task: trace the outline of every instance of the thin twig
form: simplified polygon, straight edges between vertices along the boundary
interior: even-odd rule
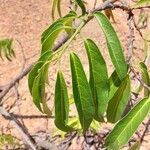
[[[135,77],[141,84],[141,85],[150,91],[150,87],[144,83],[144,82],[139,75],[131,65],[130,68],[132,72],[135,76]]]
[[[133,47],[134,41],[134,29],[132,23],[133,18],[133,14],[130,10],[128,13],[129,14],[128,21],[127,26],[128,24],[129,30],[129,35],[128,39],[129,37],[128,41],[128,45],[127,50],[128,50],[127,59],[127,63],[130,64],[131,62],[131,60],[133,52],[133,49],[134,45]]]
[[[150,118],[149,116],[148,123],[147,121],[145,129],[140,139],[141,144],[144,140],[144,138],[149,128],[150,124]]]
[[[22,72],[13,80],[5,87],[7,88],[4,88],[0,95],[0,103],[4,97],[9,91],[12,87],[16,85],[16,83],[29,73],[29,72],[31,69],[33,65],[32,64],[29,66]]]

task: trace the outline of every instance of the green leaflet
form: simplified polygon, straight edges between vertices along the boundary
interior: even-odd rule
[[[70,13],[54,22],[54,23],[43,32],[41,39],[42,46],[42,50],[41,52],[42,54],[49,50],[50,51],[52,51],[52,49],[54,45],[54,43],[60,33],[65,30],[71,30],[72,26],[72,24],[70,24],[72,23],[68,24],[69,20],[71,22],[76,18],[76,13],[72,11]]]
[[[51,60],[53,56],[51,52],[52,51],[48,51],[44,53],[39,59],[36,65],[34,66],[29,74],[28,79],[28,84],[30,92],[33,98],[33,101],[37,107],[40,111],[49,115],[51,115],[51,113],[47,106],[45,99],[45,86],[46,82],[48,79],[47,80],[48,74],[48,70],[50,62],[50,60]],[[43,108],[42,110],[41,105],[42,103]]]
[[[142,75],[142,79],[147,86],[150,86],[150,78],[148,73],[147,66],[143,63],[145,62],[140,62],[141,73]],[[144,95],[145,97],[149,97],[150,93],[150,91],[148,89],[144,87]]]
[[[58,72],[57,77],[55,89],[55,125],[61,130],[65,132],[72,131],[73,129],[67,125],[68,121],[69,107],[69,100],[68,96],[67,87],[62,73],[60,72]]]
[[[64,25],[60,22],[58,22],[55,24],[56,25],[52,27],[51,32],[49,32],[45,38],[42,43],[42,52],[40,53],[43,53],[49,50],[52,51],[52,49],[54,45],[54,43],[60,32],[65,29]]]
[[[108,122],[114,123],[118,121],[121,117],[127,105],[130,95],[130,82],[129,75],[127,75],[127,77],[123,80],[115,94],[109,102],[107,110],[107,118]]]
[[[32,93],[33,101],[39,110],[44,113],[48,115],[48,116],[52,116],[50,115],[52,114],[48,107],[46,103],[45,96],[45,85],[47,77],[49,65],[49,63],[46,64],[41,68],[40,69],[37,76],[35,77],[32,89]],[[42,103],[43,108],[42,110],[41,105]]]
[[[94,102],[96,111],[95,114],[95,119],[100,121],[103,117],[103,115],[106,111],[108,103],[108,97],[109,87],[109,83],[107,69],[105,61],[99,50],[99,49],[93,41],[89,39],[85,40],[85,46],[88,57],[90,70],[90,81],[89,81],[91,88]]]
[[[149,112],[150,108],[150,97],[148,98],[146,98],[140,101],[130,112],[117,123],[111,132],[107,137],[105,143],[107,147],[108,150],[119,150],[120,146],[121,147],[128,142],[128,141],[137,129],[138,127],[142,122],[146,116]]]
[[[2,39],[4,40],[0,40],[0,57],[2,60],[4,55],[7,59],[7,60],[11,61],[13,56],[14,57],[15,57],[15,53],[12,47],[12,44],[13,40],[11,39]]]
[[[150,0],[139,0],[133,7],[133,8],[145,6],[150,5]]]
[[[72,78],[73,94],[74,98],[78,113],[80,122],[84,133],[87,129],[88,129],[93,119],[95,111],[94,106],[92,95],[92,93],[88,82],[84,71],[83,68],[82,64],[81,64],[80,60],[76,54],[72,53],[70,56],[70,60],[71,68]]]
[[[98,21],[105,35],[106,39],[109,52],[112,62],[121,81],[126,76],[127,72],[127,64],[126,64],[124,56],[122,47],[121,46],[120,42],[116,33],[114,29],[108,19],[105,15],[99,12],[95,12],[97,13],[94,13],[94,15]]]
[[[121,82],[116,72],[116,70],[115,70],[110,77],[109,80],[110,87],[109,96],[108,100],[112,99],[112,98],[118,89],[121,83]]]
[[[75,1],[81,9],[82,10],[82,14],[83,16],[86,12],[86,9],[82,0],[75,0]]]
[[[56,9],[59,15],[60,18],[61,16],[61,10],[60,6],[61,0],[53,0],[52,11],[52,18],[54,21],[55,17],[55,13]]]

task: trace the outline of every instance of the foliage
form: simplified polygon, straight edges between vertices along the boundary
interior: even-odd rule
[[[0,40],[0,57],[2,60],[4,55],[7,59],[7,60],[11,61],[14,56],[15,58],[15,53],[12,47],[12,44],[13,40],[11,39],[2,39],[4,40]]]
[[[7,145],[7,148],[13,149],[20,148],[22,147],[20,143],[18,142],[20,141],[11,135],[9,134],[4,134],[0,135],[0,149],[5,149]]]
[[[61,58],[71,43],[80,32],[80,31],[92,18],[96,19],[102,30],[106,41],[108,50],[114,69],[112,76],[108,74],[107,62],[101,53],[101,50],[92,39],[85,39],[84,41],[85,49],[89,63],[89,81],[84,71],[84,67],[77,54],[73,53],[70,54],[70,67],[72,78],[72,82],[73,104],[69,103],[69,98],[68,91],[63,73],[60,68],[58,71],[55,89],[55,125],[61,130],[65,132],[70,132],[74,130],[80,131],[81,127],[84,134],[89,127],[96,129],[94,124],[95,120],[99,122],[109,122],[115,124],[115,125],[111,132],[106,139],[106,147],[110,150],[119,150],[123,145],[127,143],[149,112],[150,108],[150,104],[149,89],[144,86],[144,89],[145,98],[138,103],[124,116],[124,112],[131,97],[131,88],[130,65],[127,64],[125,59],[124,52],[119,39],[115,30],[108,18],[102,12],[93,12],[89,14],[86,11],[86,7],[82,0],[75,0],[75,4],[81,8],[81,13],[79,15],[72,11],[65,16],[58,19],[43,32],[41,42],[42,47],[40,57],[34,66],[29,75],[28,81],[29,85],[29,89],[35,104],[40,111],[48,115],[52,114],[51,110],[48,107],[46,101],[46,94],[45,89],[47,84],[50,84],[48,78],[48,71],[52,64],[59,62]],[[148,71],[145,62],[141,62],[140,64],[142,79],[145,85],[150,86],[150,81]],[[55,41],[58,39],[60,34],[65,32],[68,36],[68,41],[61,46],[57,51],[53,51],[55,45]],[[72,119],[69,115],[69,110],[71,104],[76,107],[79,118],[78,120],[77,115]],[[56,8],[60,15],[60,1],[56,1],[54,0],[52,12],[54,18]],[[75,28],[74,21],[76,20],[80,20],[79,26]],[[141,1],[136,4],[141,4]],[[141,83],[140,86],[143,86]]]

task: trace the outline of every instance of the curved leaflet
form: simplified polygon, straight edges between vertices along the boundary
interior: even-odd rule
[[[99,12],[95,12],[97,13],[94,13],[94,15],[98,21],[98,22],[100,25],[104,33],[106,39],[109,52],[112,62],[120,79],[120,80],[124,79],[127,74],[127,64],[126,64],[124,56],[122,47],[121,46],[120,42],[116,33],[114,29],[108,19],[105,15]]]
[[[83,16],[86,12],[86,9],[82,0],[75,0],[75,1],[81,9],[82,10],[82,14]]]
[[[52,51],[53,45],[54,47],[54,43],[58,36],[61,32],[67,30],[65,31],[71,30],[72,27],[72,23],[68,24],[68,22],[72,22],[76,17],[76,13],[72,11],[70,13],[54,22],[54,23],[43,32],[41,39],[42,46],[42,50],[41,52],[42,54],[47,51],[50,50],[48,51]]]

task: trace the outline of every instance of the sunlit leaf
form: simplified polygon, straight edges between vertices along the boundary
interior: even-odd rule
[[[126,76],[127,72],[127,64],[126,64],[124,56],[122,47],[121,46],[120,42],[116,33],[114,29],[108,19],[105,15],[99,12],[96,12],[94,15],[98,21],[105,35],[106,39],[109,52],[112,62],[121,81]]]
[[[105,143],[108,150],[118,150],[125,144],[126,144],[137,129],[144,119],[149,112],[150,108],[150,97],[142,100],[125,116],[117,123],[111,132],[107,137]]]
[[[93,119],[95,111],[94,106],[93,98],[92,97],[92,93],[88,82],[84,71],[83,68],[82,64],[81,64],[80,60],[76,54],[72,53],[70,56],[70,60],[71,68],[72,78],[73,94],[74,98],[78,113],[80,122],[84,133],[87,129],[88,129]]]
[[[90,84],[94,101],[95,105],[96,112],[95,113],[95,119],[100,121],[103,117],[103,115],[107,109],[108,101],[109,83],[107,69],[105,61],[102,55],[101,54],[99,49],[93,41],[89,39],[88,39],[86,40],[85,41],[85,46],[88,57],[90,70]]]
[[[66,30],[68,31],[68,30],[70,31],[72,27],[72,26],[71,22],[69,25],[68,22],[70,21],[72,22],[76,17],[76,13],[72,11],[70,13],[54,22],[51,26],[46,29],[42,34],[41,41],[42,45],[42,49],[41,54],[42,54],[49,50],[49,51],[53,51],[52,50],[54,46],[54,43],[58,37],[58,35],[62,32]]]

